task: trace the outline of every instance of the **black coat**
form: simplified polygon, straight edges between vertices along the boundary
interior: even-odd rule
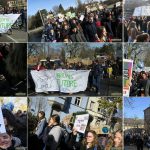
[[[86,40],[89,42],[95,42],[96,41],[96,37],[94,36],[97,34],[97,30],[96,27],[95,22],[91,23],[87,22],[89,23],[85,24],[85,30],[84,28]]]

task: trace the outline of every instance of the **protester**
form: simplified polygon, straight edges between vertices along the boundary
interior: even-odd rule
[[[124,24],[125,29],[124,27],[125,34],[124,39],[125,43],[127,40],[126,40],[128,37],[128,42],[148,42],[150,41],[149,37],[150,33],[149,35],[150,31],[149,33],[150,29],[149,31],[150,27],[150,22],[149,24],[150,19],[149,16],[147,17],[130,17],[130,18],[125,20],[124,23]],[[127,35],[126,33],[127,31]]]
[[[111,150],[122,150],[123,146],[123,141],[122,132],[123,131],[119,130],[117,131],[116,131],[114,139],[114,147],[111,148]]]
[[[102,72],[102,68],[101,70],[102,67],[100,65],[98,60],[95,61],[94,70],[94,74],[93,81],[94,79],[93,83],[94,83],[96,87],[96,91],[98,94],[99,96],[100,94],[100,76]]]
[[[50,121],[51,128],[49,133],[48,134],[46,141],[46,145],[45,150],[56,150],[59,146],[60,141],[64,133],[63,131],[64,131],[60,126],[60,119],[59,115],[52,115]]]
[[[7,132],[10,133],[11,133],[12,136],[15,137],[21,141],[20,144],[21,145],[25,147],[27,146],[27,120],[26,120],[22,122],[15,117],[12,112],[7,109],[2,109],[2,111],[4,119],[5,127]]]
[[[31,113],[29,113],[28,116],[28,150],[34,150],[32,149],[41,150],[43,149],[43,143],[37,136],[34,132],[35,129],[37,125],[38,121],[33,117]]]
[[[149,80],[148,72],[142,71],[140,72],[133,72],[131,83],[130,91],[130,95],[133,96],[148,96],[150,95],[150,91]]]
[[[46,120],[44,111],[39,111],[38,116],[38,125],[37,125],[35,133],[38,137],[40,140],[42,138],[44,130],[47,124],[47,121]]]
[[[43,62],[38,62],[37,66],[36,66],[32,69],[38,70],[36,71],[44,70],[47,68],[45,67]]]
[[[47,14],[52,16],[54,16],[47,19],[44,26],[45,26],[44,33],[45,36],[44,41],[47,42],[112,42],[112,39],[119,39],[121,42],[122,36],[119,35],[122,31],[122,22],[120,18],[122,17],[122,11],[121,9],[114,6],[115,7],[111,10],[104,9],[102,10],[90,12],[87,13],[87,11],[83,12],[79,14],[75,14],[75,17],[68,17],[65,15],[60,17],[54,14],[52,11]],[[103,31],[98,31],[100,30],[103,25],[103,29],[106,29],[106,31],[102,30]]]

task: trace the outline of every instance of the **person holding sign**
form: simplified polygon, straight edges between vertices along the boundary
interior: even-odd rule
[[[76,138],[74,136],[77,135],[77,132],[74,128],[73,132],[73,136],[74,135],[72,141],[72,143],[69,143],[72,145],[73,149],[84,150],[101,150],[101,148],[99,144],[97,135],[95,131],[91,130],[86,133],[85,137],[81,143],[77,145],[75,140]],[[74,147],[77,146],[78,146],[78,148]],[[73,140],[74,138],[74,142]]]

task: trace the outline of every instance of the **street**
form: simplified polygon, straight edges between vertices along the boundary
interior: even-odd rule
[[[100,84],[101,84],[100,91],[100,95],[97,94],[93,91],[88,91],[90,90],[86,91],[73,94],[71,93],[70,92],[69,96],[77,96],[75,95],[82,96],[121,96],[122,94],[122,77],[120,76],[118,77],[116,78],[118,79],[109,79],[107,78],[101,79]],[[44,93],[37,93],[33,91],[29,90],[28,92],[29,96],[38,95],[42,95],[47,96],[45,95],[58,96],[64,95],[68,96],[69,95],[65,93],[55,92],[49,92],[48,94]]]
[[[0,42],[12,42],[16,43],[21,42],[27,42],[28,38],[27,36],[28,36],[26,31],[25,33],[24,29],[21,30],[13,29],[12,31],[12,35],[7,35],[9,34],[5,33],[0,36]]]

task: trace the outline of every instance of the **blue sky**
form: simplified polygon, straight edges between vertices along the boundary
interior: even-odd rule
[[[59,3],[60,5],[61,3],[64,8],[65,9],[71,6],[75,7],[77,5],[76,0],[35,0],[37,1],[33,0],[28,0],[28,15],[33,15],[40,9],[45,9],[49,10],[47,11],[52,10],[53,7],[57,5],[58,7]],[[81,0],[82,2],[86,2],[86,0]],[[96,0],[94,1],[98,1],[100,0]],[[105,0],[101,0],[103,1]]]
[[[31,15],[35,14],[39,9],[44,9],[44,8],[48,10],[48,11],[51,10],[52,10],[53,6],[57,6],[56,5],[58,6],[59,4],[63,4],[62,5],[65,9],[69,7],[70,6],[76,6],[76,0],[35,0],[37,1],[33,0],[28,0],[28,14]],[[83,2],[86,0],[82,0]]]
[[[150,96],[149,98],[147,97],[141,97],[137,98],[125,98],[124,101],[124,112],[125,118],[134,118],[135,116],[142,119],[144,118],[144,110],[150,106]],[[132,106],[131,107],[128,103],[128,99],[132,102]]]

